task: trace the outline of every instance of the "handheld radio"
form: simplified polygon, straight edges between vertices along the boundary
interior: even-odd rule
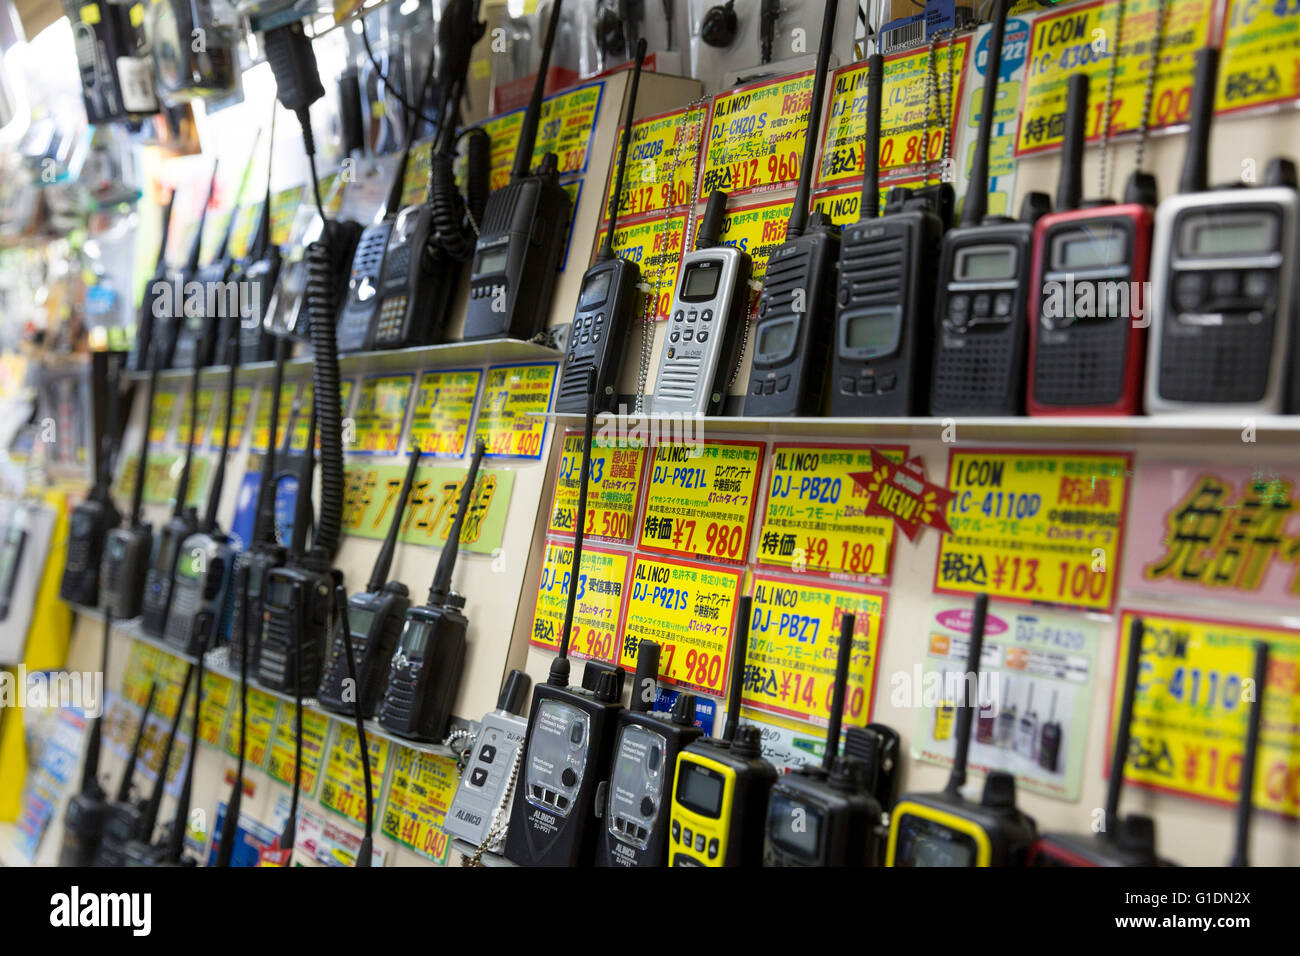
[[[960,791],[966,780],[967,763],[975,706],[970,688],[978,683],[989,596],[981,593],[975,597],[964,686],[967,691],[957,713],[954,763],[946,788],[941,793],[904,795],[892,810],[886,865],[905,867],[966,867],[1021,866],[1037,835],[1034,820],[1015,807],[1015,776],[1002,771],[989,772],[979,804],[968,801]]]
[[[146,859],[148,866],[183,867],[196,866],[197,862],[184,856],[184,846],[192,802],[194,768],[196,761],[203,700],[204,658],[200,654],[196,661],[195,702],[190,734],[191,746],[180,793],[177,799],[173,818],[162,839],[153,845]]]
[[[882,826],[883,811],[880,802],[867,786],[868,765],[851,754],[839,755],[839,740],[852,648],[855,615],[843,614],[824,756],[820,767],[802,767],[780,777],[773,786],[768,798],[764,866],[818,866],[857,867],[881,865],[887,829]]]
[[[1229,865],[1236,867],[1248,866],[1250,824],[1253,813],[1253,800],[1264,695],[1266,691],[1269,650],[1268,643],[1261,641],[1255,643],[1254,652],[1253,677],[1256,693],[1249,712],[1246,740],[1241,767],[1239,800],[1235,823],[1234,851]]]
[[[1147,280],[1153,213],[1156,201],[1154,178],[1139,171],[1132,176],[1122,206],[1104,199],[1081,206],[1082,172],[1089,84],[1087,74],[1077,73],[1069,78],[1056,211],[1039,219],[1034,231],[1033,276],[1028,307],[1029,341],[1027,411],[1032,415],[1102,414],[1129,415],[1139,412],[1145,347],[1145,329],[1134,323],[1127,292]],[[1091,285],[1095,294],[1095,315],[1076,316],[1073,291]]]
[[[830,415],[850,417],[888,417],[920,414],[929,397],[933,338],[934,284],[931,280],[937,269],[942,238],[951,221],[952,187],[946,183],[913,191],[899,186],[890,192],[882,218],[878,218],[880,137],[883,58],[876,53],[868,59],[868,92],[860,221],[842,231],[830,374],[826,381]]]
[[[443,828],[448,835],[471,843],[481,852],[499,853],[503,846],[528,720],[521,715],[526,703],[531,681],[526,673],[518,669],[510,671],[500,693],[496,709],[483,717],[479,732],[470,749],[470,758],[461,776],[455,796],[444,819]]]
[[[723,410],[732,371],[740,361],[747,318],[752,261],[749,254],[737,248],[718,244],[726,213],[727,193],[715,189],[710,196],[695,239],[694,250],[682,256],[668,329],[655,382],[652,409],[655,414],[716,415]]]
[[[191,681],[196,676],[197,664],[191,663],[187,668],[181,694],[164,749],[161,763],[149,798],[134,835],[123,844],[121,866],[150,866],[156,859],[161,848],[153,845],[153,836],[156,829],[176,735],[182,721]],[[186,759],[189,764],[193,759],[198,737],[193,737],[190,743],[190,753]]]
[[[251,315],[240,314],[237,348],[232,342],[227,364],[245,364],[270,360],[275,352],[275,338],[264,326],[263,320],[276,287],[282,261],[280,248],[271,238],[271,215],[272,199],[270,170],[271,160],[268,156],[268,171],[265,191],[256,234],[249,250],[249,262],[242,268],[240,278],[246,289],[245,302],[255,307]],[[275,110],[273,109],[269,141],[269,147],[273,154],[275,140]]]
[[[353,694],[351,711],[354,718],[364,782],[364,833],[354,863],[354,867],[369,868],[372,864],[373,844],[374,797],[368,744],[361,698]],[[342,653],[347,663],[348,677],[355,688],[359,685],[356,662],[359,656],[354,645],[348,611],[349,602],[346,589],[340,582],[334,588],[335,616],[341,633]],[[301,700],[299,702],[297,735],[295,741],[295,761],[294,800],[296,804],[301,783],[302,730],[301,721]],[[286,833],[293,833],[286,826]]]
[[[695,724],[695,694],[680,692],[669,715],[653,713],[659,661],[659,645],[645,639],[638,643],[637,672],[629,707],[619,714],[614,749],[596,861],[596,866],[655,867],[666,866],[672,793],[678,754],[704,734]]]
[[[979,129],[960,226],[947,232],[942,239],[934,324],[934,350],[930,400],[931,415],[1014,415],[1020,413],[1024,396],[1027,290],[1030,277],[1034,224],[1050,204],[1046,196],[1032,192],[1025,197],[1019,222],[1004,216],[986,216],[989,173],[989,155],[1009,0],[997,0],[989,39]]]
[[[102,714],[92,718],[87,737],[87,745],[80,790],[70,797],[65,811],[63,832],[58,859],[58,866],[90,866],[96,856],[102,835],[107,803],[107,795],[98,778],[102,738]],[[108,651],[112,630],[112,615],[107,611],[104,616],[104,628],[101,651],[101,672],[107,675]]]
[[[752,599],[744,594],[739,600],[726,719],[722,739],[702,738],[688,745],[678,754],[672,801],[668,866],[677,867],[756,867],[762,863],[769,793],[778,776],[776,768],[761,756],[761,738],[757,726],[739,724]]]
[[[388,670],[377,719],[381,726],[394,733],[410,739],[439,742],[445,737],[452,703],[459,688],[465,653],[468,622],[463,612],[465,598],[452,590],[452,577],[458,555],[462,527],[472,499],[481,462],[487,448],[481,440],[477,444],[460,491],[457,506],[425,605],[408,607]]]
[[[522,780],[513,797],[505,843],[505,857],[520,866],[563,866],[588,865],[594,860],[599,832],[593,814],[600,786],[608,779],[614,741],[614,725],[621,711],[623,669],[590,660],[585,667],[583,686],[570,686],[568,653],[576,601],[583,543],[593,427],[596,413],[595,370],[588,371],[584,450],[579,480],[578,519],[574,529],[574,548],[558,655],[551,663],[546,684],[535,685],[520,772]]]
[[[179,294],[174,293],[173,302],[178,304],[170,316],[156,317],[156,321],[166,320],[160,331],[163,351],[163,368],[182,368],[209,364],[212,359],[212,348],[216,335],[215,323],[204,322],[204,309],[199,305],[196,312],[188,307],[189,297],[184,294],[185,287],[199,276],[202,238],[208,210],[214,199],[219,163],[214,161],[207,192],[186,262],[171,279]],[[213,331],[206,332],[210,324]]]
[[[317,696],[322,707],[335,712],[349,714],[357,701],[364,717],[370,717],[374,712],[410,601],[408,588],[404,583],[388,579],[405,508],[421,453],[419,446],[412,446],[406,471],[385,538],[365,591],[352,595],[347,601],[348,619],[353,628],[349,631],[353,657],[350,665],[346,657],[345,640],[341,634],[332,641],[332,648],[324,667]],[[354,681],[349,691],[344,684],[350,678]]]
[[[162,527],[158,536],[153,542],[149,566],[146,572],[141,608],[141,629],[150,636],[160,639],[164,634],[176,564],[181,545],[198,527],[197,509],[186,504],[189,492],[195,438],[197,431],[197,415],[199,380],[199,366],[195,362],[191,378],[189,439],[181,474],[178,483],[173,515]]]
[[[815,169],[824,95],[838,0],[826,0],[801,170],[784,242],[770,255],[758,303],[752,369],[744,406],[745,417],[804,416],[818,414],[823,382],[827,372],[832,321],[836,292],[836,266],[840,253],[840,231],[827,214],[819,211],[809,214],[811,181]]]
[[[102,864],[100,859],[120,860],[124,843],[134,832],[134,825],[142,813],[141,805],[132,799],[134,777],[144,733],[156,697],[157,685],[152,681],[135,735],[126,766],[113,802],[102,808],[99,830],[92,847],[89,841],[80,844],[80,853],[89,852],[93,866],[117,864]],[[80,804],[76,811],[70,804],[69,813],[76,813],[80,830],[82,812],[93,807],[93,802]],[[70,850],[69,846],[65,841],[64,850]],[[97,761],[98,750],[94,753]]]
[[[98,603],[102,555],[108,532],[120,523],[121,515],[113,501],[110,490],[120,397],[115,374],[109,368],[105,433],[101,438],[97,457],[95,481],[86,498],[74,508],[69,518],[66,558],[59,591],[60,598],[74,604],[92,607]]]
[[[530,173],[529,165],[534,147],[553,45],[561,9],[561,0],[554,0],[532,95],[523,118],[509,183],[489,195],[475,249],[463,337],[467,341],[501,337],[530,339],[544,329],[549,314],[557,271],[564,253],[571,210],[571,199],[559,183],[557,155],[547,152],[536,171]]]
[[[646,46],[644,38],[638,44],[622,142],[615,177],[615,192],[610,202],[607,232],[594,262],[584,275],[568,342],[568,352],[557,392],[555,410],[561,414],[585,411],[588,370],[595,369],[598,409],[611,412],[617,399],[616,385],[629,331],[637,311],[641,273],[636,261],[614,255],[613,247],[619,202],[622,192],[640,78]]]
[[[128,369],[139,372],[148,370],[151,366],[157,344],[154,332],[155,303],[168,293],[166,278],[166,261],[165,257],[175,199],[175,190],[169,194],[163,210],[161,236],[155,269],[146,286],[137,316],[137,327],[128,360]]]
[[[1287,357],[1296,320],[1295,268],[1297,221],[1296,169],[1290,160],[1275,157],[1268,165],[1263,188],[1208,190],[1208,153],[1218,69],[1218,49],[1199,50],[1195,71],[1190,122],[1178,195],[1167,198],[1156,211],[1152,258],[1154,289],[1150,307],[1151,327],[1146,382],[1146,406],[1149,413],[1212,411],[1235,416],[1281,412]]]
[[[203,520],[196,532],[183,540],[176,565],[170,603],[164,631],[164,641],[189,656],[200,656],[225,634],[229,605],[229,589],[236,552],[230,537],[219,527],[217,518],[223,487],[230,442],[237,371],[235,365],[229,365],[227,371],[225,421],[222,445],[211,484]],[[233,346],[236,340],[233,330],[228,342]]]
[[[1114,746],[1111,756],[1102,831],[1091,835],[1052,832],[1041,834],[1028,854],[1027,865],[1038,867],[1128,867],[1161,865],[1156,853],[1155,820],[1148,816],[1133,814],[1121,818],[1118,811],[1124,771],[1130,749],[1132,713],[1140,667],[1144,625],[1141,617],[1134,617],[1130,624],[1128,652]]]

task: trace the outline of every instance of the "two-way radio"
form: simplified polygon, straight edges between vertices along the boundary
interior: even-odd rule
[[[380,726],[407,739],[440,742],[446,734],[453,701],[459,689],[465,654],[468,622],[463,612],[465,597],[452,589],[452,578],[459,552],[462,529],[474,495],[479,469],[487,446],[480,440],[476,445],[467,473],[462,483],[455,512],[425,605],[407,607],[396,646],[391,658],[377,715]]]
[[[1208,47],[1199,51],[1195,69],[1190,122],[1178,195],[1164,199],[1156,212],[1152,251],[1153,295],[1149,305],[1151,324],[1146,381],[1146,408],[1149,413],[1210,411],[1235,415],[1271,414],[1282,410],[1290,344],[1297,320],[1296,270],[1297,196],[1296,166],[1289,160],[1275,157],[1267,166],[1264,187],[1208,191],[1209,140],[1214,108],[1219,51]]]
[[[449,836],[467,841],[481,852],[500,853],[504,843],[528,722],[522,715],[532,681],[524,671],[510,670],[500,693],[496,709],[483,716],[478,734],[471,746],[469,760],[461,776],[455,796],[444,818],[443,829]]]
[[[957,713],[954,763],[944,792],[904,795],[892,809],[886,865],[904,867],[959,867],[1022,866],[1037,836],[1034,820],[1015,807],[1015,775],[1001,771],[989,771],[980,803],[969,802],[960,792],[966,781],[967,761],[976,705],[978,681],[988,607],[988,595],[976,595],[970,629],[968,659],[961,687],[966,691]],[[1005,15],[1005,0],[999,0],[1000,8]]]
[[[588,371],[584,448],[579,480],[578,519],[574,529],[573,557],[568,577],[566,606],[557,656],[551,663],[547,681],[534,689],[520,773],[521,785],[516,787],[505,842],[505,858],[524,866],[564,866],[589,865],[594,859],[600,829],[593,814],[600,787],[607,779],[613,752],[615,724],[622,709],[623,670],[597,661],[587,661],[582,687],[570,686],[569,648],[579,583],[596,403],[595,369]]]
[[[80,790],[70,797],[64,814],[63,831],[58,860],[60,866],[90,867],[98,850],[107,808],[106,793],[98,778],[102,739],[103,711],[99,715],[91,718],[83,767]],[[101,652],[101,672],[107,675],[108,651],[112,633],[113,619],[111,612],[105,612]]]
[[[1154,177],[1135,170],[1122,206],[1105,199],[1081,205],[1082,172],[1089,85],[1088,75],[1078,72],[1069,78],[1056,211],[1039,219],[1034,231],[1033,276],[1028,306],[1029,339],[1026,407],[1030,415],[1106,414],[1129,415],[1139,412],[1145,358],[1146,328],[1133,320],[1129,291],[1146,285],[1156,193]],[[1091,285],[1092,315],[1077,315],[1075,292]]]
[[[758,727],[739,723],[748,648],[752,603],[749,595],[740,596],[732,648],[731,678],[728,691],[726,720],[721,738],[700,738],[683,749],[678,756],[672,799],[668,866],[675,867],[748,867],[762,864],[769,793],[779,774],[774,766],[761,756],[761,736]]]
[[[1253,675],[1255,693],[1247,720],[1246,738],[1241,767],[1238,806],[1235,821],[1234,851],[1229,866],[1244,867],[1248,865],[1251,821],[1253,814],[1253,803],[1264,697],[1266,692],[1269,651],[1269,645],[1263,641],[1257,641],[1254,646]]]
[[[794,203],[787,225],[786,238],[769,256],[758,304],[751,374],[743,411],[747,417],[809,416],[819,412],[823,383],[827,373],[836,291],[836,264],[840,255],[840,230],[823,211],[809,212],[811,184],[816,162],[824,95],[838,0],[825,0],[825,10],[816,64],[804,153]]]
[[[145,288],[137,315],[137,327],[128,360],[128,369],[141,373],[151,368],[158,339],[154,331],[154,322],[157,303],[171,293],[167,282],[166,253],[175,199],[175,190],[169,194],[163,209],[161,235],[155,269]]]
[[[1004,216],[988,216],[989,152],[997,105],[997,91],[1010,0],[997,0],[989,35],[979,128],[960,226],[946,233],[942,241],[934,322],[934,349],[929,407],[931,415],[1015,415],[1023,409],[1026,337],[1026,315],[1034,225],[1051,203],[1045,195],[1031,192],[1025,197],[1019,222]]]
[[[122,848],[122,866],[142,866],[153,865],[162,847],[155,846],[153,840],[166,783],[176,736],[183,717],[190,686],[201,665],[192,662],[187,668],[180,696],[163,752],[162,758],[149,799],[145,805],[134,836],[126,840]],[[191,738],[187,763],[192,762],[195,756],[198,739],[196,735]]]
[[[610,202],[607,229],[594,263],[584,274],[575,314],[568,338],[568,353],[557,391],[555,410],[561,414],[585,411],[588,370],[595,369],[598,409],[611,411],[616,401],[616,383],[628,336],[639,303],[640,268],[634,260],[614,255],[613,248],[639,85],[646,47],[643,39],[638,43],[622,141],[615,177],[615,189]]]
[[[418,445],[409,450],[409,461],[394,508],[387,534],[379,552],[365,591],[353,595],[346,601],[354,661],[348,663],[343,634],[333,639],[332,648],[324,666],[317,697],[322,707],[338,713],[351,714],[355,700],[365,718],[373,715],[410,602],[409,589],[405,584],[388,578],[405,509],[421,454]],[[354,685],[348,690],[346,681],[354,679]]]
[[[717,415],[723,410],[732,372],[740,360],[749,307],[752,261],[748,253],[736,247],[720,245],[728,198],[726,193],[715,189],[710,195],[696,235],[694,249],[683,256],[656,378],[651,410],[656,414]]]
[[[831,371],[826,381],[829,414],[847,417],[890,417],[920,414],[929,399],[933,339],[934,283],[943,235],[951,223],[952,187],[945,183],[916,190],[896,186],[888,195],[883,216],[879,218],[879,156],[884,58],[875,53],[868,59],[866,132],[860,221],[844,229],[841,237]]]
[[[209,207],[215,195],[219,163],[214,161],[207,191],[187,258],[181,269],[168,278],[173,283],[172,314],[165,316],[155,316],[155,323],[163,322],[162,326],[154,326],[162,348],[162,364],[164,368],[184,368],[208,364],[212,360],[211,347],[215,339],[215,324],[210,338],[206,339],[207,355],[204,354],[204,309],[202,303],[193,303],[185,290],[199,274],[203,232]]]
[[[125,841],[135,833],[134,825],[142,813],[140,803],[132,798],[135,772],[146,728],[156,698],[157,686],[156,681],[151,681],[145,705],[133,739],[129,756],[113,801],[102,809],[98,837],[94,844],[90,865],[119,865],[115,863],[103,864],[100,860],[120,861]],[[87,808],[85,803],[75,811],[79,817],[77,829],[80,829],[80,815]],[[83,853],[89,848],[89,843],[82,843],[79,849]],[[71,849],[65,842],[65,850]],[[75,812],[70,805],[69,813]]]
[[[248,251],[247,264],[242,267],[240,281],[245,290],[239,314],[237,353],[227,357],[230,364],[246,364],[271,360],[275,351],[275,337],[265,326],[263,321],[276,287],[280,272],[282,260],[280,248],[272,238],[272,212],[271,169],[275,138],[275,110],[273,109],[270,131],[267,180],[256,233]],[[243,315],[245,306],[251,310],[249,315]]]
[[[504,337],[529,340],[543,330],[550,311],[556,277],[564,253],[572,205],[569,195],[560,184],[558,157],[552,152],[545,153],[536,172],[529,169],[541,114],[542,101],[561,10],[561,0],[554,0],[532,95],[523,118],[509,183],[488,196],[470,274],[470,289],[463,335],[465,341]]]

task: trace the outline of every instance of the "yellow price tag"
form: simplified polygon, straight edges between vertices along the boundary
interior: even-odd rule
[[[295,452],[301,452],[306,450],[308,435],[310,428],[312,405],[314,394],[314,383],[310,380],[303,383],[301,397],[298,404],[300,411],[293,421],[293,436],[291,440],[290,449]],[[341,411],[345,417],[349,410],[353,382],[349,378],[339,382],[339,401]],[[320,440],[318,433],[316,444],[318,449]]]
[[[270,740],[267,773],[274,779],[287,786],[293,786],[295,775],[296,732],[296,718],[292,708],[285,707],[278,712]],[[302,717],[302,750],[301,793],[309,798],[315,791],[327,735],[331,724],[330,718],[317,712],[304,710]]]
[[[618,215],[620,220],[685,205],[690,202],[699,149],[706,127],[706,109],[701,106],[689,110],[685,108],[634,122],[622,195],[619,200]],[[602,209],[602,223],[607,222],[615,185],[615,177],[611,176],[607,194]],[[618,142],[620,146],[626,131],[626,126],[620,130]]]
[[[546,97],[543,101],[538,131],[529,167],[535,169],[546,152],[556,153],[560,175],[586,172],[591,138],[603,97],[604,81],[598,81],[580,86]],[[525,110],[521,108],[493,118],[483,124],[492,140],[490,183],[494,191],[509,182],[512,164]]]
[[[449,855],[449,839],[441,827],[456,791],[459,779],[455,760],[448,757],[423,753],[399,746],[395,751],[393,775],[382,815],[381,833],[440,865],[445,865]]]
[[[431,139],[415,144],[411,149],[404,175],[401,202],[401,206],[408,206],[424,202],[428,189],[433,143]]]
[[[645,303],[655,319],[667,319],[676,285],[679,266],[684,249],[686,213],[630,223],[619,222],[612,247],[616,255],[638,264],[642,285],[655,301]],[[602,228],[597,235],[596,248],[602,247],[607,230]]]
[[[247,765],[259,769],[264,768],[267,759],[272,731],[276,720],[278,705],[274,697],[250,687],[248,691],[248,715],[246,729],[246,742],[245,757]],[[222,737],[222,749],[230,756],[237,757],[239,752],[239,714],[241,703],[239,694],[234,694],[232,712]]]
[[[239,448],[242,441],[243,430],[247,421],[248,412],[253,400],[253,389],[251,385],[236,386],[234,396],[230,443],[231,450]],[[220,401],[216,402],[216,417],[210,434],[209,447],[214,449],[219,448],[224,434],[226,411],[223,389]]]
[[[627,442],[617,447],[594,438],[587,487],[586,535],[622,542],[631,542],[646,450],[643,444],[634,446]],[[558,465],[548,531],[555,533],[573,534],[576,525],[584,439],[580,432],[565,434],[562,454]]]
[[[884,581],[890,575],[895,536],[894,520],[883,517],[863,517],[868,495],[849,475],[872,468],[870,448],[859,444],[774,444],[772,464],[764,515],[758,538],[757,563],[791,570],[856,575]],[[873,446],[897,465],[906,458],[907,446]]]
[[[629,556],[626,552],[584,547],[578,578],[575,611],[570,637],[570,653],[576,657],[615,663],[615,643],[626,585]],[[567,601],[573,561],[573,547],[568,542],[547,541],[536,601],[530,642],[539,646],[558,649]]]
[[[644,550],[740,563],[746,559],[758,494],[758,484],[762,468],[763,443],[705,441],[693,444],[658,443],[653,449],[638,545]]]
[[[1300,95],[1300,73],[1295,69],[1300,56],[1300,3],[1295,0],[1229,0],[1215,108],[1222,113],[1296,100]]]
[[[360,387],[357,407],[354,413],[356,441],[354,452],[379,454],[393,454],[398,451],[414,379],[413,373],[363,379]]]
[[[443,547],[447,539],[467,470],[453,465],[417,468],[399,535],[399,541],[425,546]],[[406,469],[404,465],[352,466],[346,469],[342,523],[345,534],[378,539],[386,535]],[[461,532],[461,549],[478,553],[492,553],[500,546],[515,473],[504,470],[480,470],[477,482]]]
[[[223,733],[236,689],[235,682],[219,674],[207,671],[204,676],[203,696],[199,727],[199,737],[201,741],[213,747],[220,746]]]
[[[813,74],[808,72],[751,84],[717,96],[714,101],[698,200],[704,202],[715,188],[734,195],[762,188],[773,188],[793,183],[798,179],[812,107]]]
[[[469,427],[482,378],[481,371],[469,369],[437,370],[423,372],[419,380],[410,430],[410,443],[420,448],[423,453],[439,456],[460,457],[467,452]]]
[[[962,594],[986,592],[992,597],[1024,602],[1038,601],[1091,610],[1109,610],[1115,598],[1132,459],[1129,453],[1077,452],[1007,452],[995,449],[951,451],[947,487],[956,494],[947,511],[952,533],[942,537],[936,565],[934,588],[939,592]]]
[[[196,417],[197,423],[194,439],[195,448],[204,446],[207,424],[211,417],[217,393],[215,389],[207,388],[199,391],[197,401]],[[178,444],[184,446],[190,443],[190,406],[187,400],[179,418],[176,430],[176,439]]]
[[[336,730],[324,770],[322,786],[319,799],[322,806],[357,823],[365,823],[365,780],[356,730],[347,722],[334,722]],[[387,739],[373,735],[367,735],[372,791],[377,794],[381,791],[392,747]]]
[[[791,201],[777,200],[757,203],[747,206],[728,210],[719,239],[722,244],[735,247],[750,254],[752,262],[752,277],[754,281],[761,280],[765,274],[769,256],[785,241],[788,221],[793,205]],[[701,214],[696,220],[692,235],[697,237],[703,218]]]
[[[505,457],[540,458],[547,427],[547,419],[542,416],[550,411],[558,363],[495,366],[488,369],[475,435],[486,443],[488,457]]]
[[[259,388],[250,449],[262,452],[266,451],[270,435],[270,421],[272,401],[271,389],[269,383]],[[282,382],[276,428],[276,436],[277,445],[282,444],[285,437],[294,400],[298,392],[299,382]]]
[[[302,202],[305,187],[300,185],[288,188],[272,194],[270,233],[270,242],[276,246],[283,246],[289,242],[295,217]]]
[[[150,411],[149,422],[149,435],[148,439],[150,447],[161,447],[167,434],[180,392],[175,389],[161,389],[156,392],[153,406]]]

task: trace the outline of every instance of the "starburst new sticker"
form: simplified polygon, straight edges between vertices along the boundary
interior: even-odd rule
[[[849,476],[869,495],[863,516],[891,518],[910,540],[914,540],[922,525],[930,526],[942,533],[952,533],[945,514],[948,504],[956,494],[927,480],[923,463],[919,456],[896,464],[874,449],[870,449],[872,466],[870,471],[851,472]]]

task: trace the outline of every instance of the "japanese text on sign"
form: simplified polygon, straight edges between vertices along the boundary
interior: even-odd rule
[[[410,442],[425,453],[439,456],[460,457],[467,449],[469,427],[482,376],[479,370],[427,370],[420,377],[410,431]]]
[[[813,75],[809,72],[754,84],[717,96],[713,107],[698,200],[703,202],[715,188],[733,194],[792,183],[798,179],[812,105]]]
[[[585,535],[626,542],[631,541],[646,451],[645,446],[617,447],[594,439],[586,488],[587,502]],[[565,434],[562,455],[558,465],[548,531],[555,533],[573,534],[576,525],[584,441],[581,433]]]
[[[557,372],[557,362],[527,365],[496,366],[488,369],[475,435],[486,443],[488,457],[540,457],[547,426],[544,414],[550,411],[554,384]]]
[[[702,106],[689,111],[682,109],[637,121],[633,125],[623,192],[619,202],[618,219],[642,215],[684,205],[690,202],[700,144],[706,131],[707,113]],[[606,222],[615,184],[611,176],[608,195],[602,209],[602,222]],[[619,145],[625,132],[625,128],[620,131]]]
[[[365,822],[365,782],[357,735],[354,726],[341,722],[333,722],[335,733],[324,771],[320,795],[321,806],[359,823]],[[370,773],[373,792],[380,793],[392,747],[389,740],[369,734],[367,738],[369,754]]]
[[[576,604],[570,639],[570,653],[577,657],[614,663],[616,635],[624,598],[629,557],[626,553],[586,547],[583,551],[577,582]],[[548,541],[544,555],[530,641],[539,646],[558,649],[572,573],[573,549],[572,544]]]
[[[667,319],[678,277],[678,268],[683,252],[686,218],[684,213],[634,222],[618,221],[613,248],[617,256],[637,264],[640,272],[641,284],[648,292],[646,313],[656,319]],[[595,247],[600,248],[603,243],[606,230],[600,230]]]
[[[412,850],[439,864],[445,864],[448,857],[449,841],[441,826],[455,793],[458,782],[456,763],[452,758],[419,752],[405,747],[398,747],[395,754],[393,774],[382,818],[381,832]]]
[[[540,122],[529,169],[539,165],[544,154],[550,152],[557,155],[560,174],[585,172],[588,164],[588,153],[604,91],[604,82],[596,82],[573,88],[547,97],[543,101]],[[508,183],[524,112],[522,108],[487,120],[483,125],[492,141],[490,184],[493,191]]]
[[[356,431],[356,446],[351,450],[365,453],[392,454],[398,451],[413,381],[413,374],[366,378],[361,384],[357,406],[353,415]]]
[[[747,555],[762,463],[762,444],[708,441],[695,444],[658,443],[652,450],[645,502],[638,546],[648,550],[743,563]]]

